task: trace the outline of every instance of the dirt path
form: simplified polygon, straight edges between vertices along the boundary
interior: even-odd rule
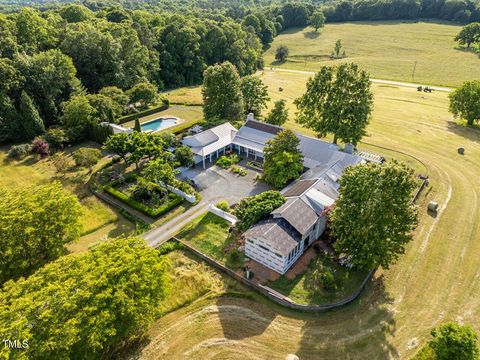
[[[421,86],[428,86],[432,89],[437,91],[450,92],[454,89],[451,88],[434,86],[430,86],[427,84],[422,84],[410,83],[394,81],[379,79],[375,79],[371,78],[371,83],[375,83],[398,86],[414,88]],[[315,72],[298,70],[278,68],[271,68],[271,71],[296,73],[300,74],[313,75],[315,74]]]

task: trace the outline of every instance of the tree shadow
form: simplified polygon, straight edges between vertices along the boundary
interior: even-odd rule
[[[465,46],[456,46],[454,49],[462,52],[469,53],[476,55],[480,57],[480,49],[476,49],[475,47],[471,47],[469,48]]]
[[[464,138],[474,142],[480,142],[480,130],[479,126],[475,125],[471,126],[459,124],[453,121],[448,121],[447,124],[447,129],[451,132]]]
[[[308,39],[315,39],[319,37],[321,33],[317,31],[309,31],[304,33],[304,37]]]
[[[277,315],[277,313],[261,304],[250,300],[225,297],[220,297],[216,302],[216,306],[218,310],[218,316],[223,332],[225,338],[231,340],[240,340],[256,336],[263,334]]]
[[[388,337],[394,335],[396,327],[392,311],[387,307],[394,302],[385,289],[383,277],[380,276],[369,283],[358,299],[345,307],[325,313],[314,315],[304,323],[302,330],[302,338],[298,349],[295,354],[301,359],[337,358],[342,359],[365,358],[385,359],[398,358],[398,353],[395,347],[389,341]]]

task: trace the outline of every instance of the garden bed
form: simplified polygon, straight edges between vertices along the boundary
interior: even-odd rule
[[[158,185],[147,181],[141,177],[134,174],[129,174],[124,177],[109,184],[103,186],[104,191],[120,200],[126,204],[150,217],[155,218],[160,217],[184,202],[183,197],[173,193]]]
[[[289,273],[293,268],[288,272],[277,280],[269,282],[265,285],[288,297],[293,301],[299,304],[312,305],[317,305],[334,302],[348,297],[356,291],[364,280],[368,272],[339,265],[336,261],[332,260],[329,256],[321,253],[316,256],[308,265],[306,271],[290,279]],[[294,266],[301,265],[302,258],[300,258]],[[306,251],[314,251],[313,248]],[[302,257],[307,255],[305,253]]]

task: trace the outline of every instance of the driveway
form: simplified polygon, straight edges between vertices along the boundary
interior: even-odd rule
[[[238,176],[228,170],[221,169],[215,165],[210,165],[206,170],[197,167],[186,170],[177,176],[181,179],[189,178],[194,181],[197,186],[202,199],[199,203],[182,214],[177,216],[163,225],[144,234],[143,237],[149,245],[155,247],[160,245],[168,240],[180,231],[183,227],[208,210],[209,204],[214,204],[222,200],[227,200],[230,205],[237,203],[244,197],[261,193],[270,189],[269,185],[254,180],[258,173],[255,170],[247,169],[247,176]]]

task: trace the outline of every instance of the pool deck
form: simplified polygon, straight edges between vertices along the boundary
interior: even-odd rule
[[[183,123],[185,121],[184,120],[177,117],[166,114],[159,117],[158,115],[153,114],[148,116],[147,116],[140,118],[139,117],[141,127],[147,123],[153,122],[157,120],[175,119],[176,122],[170,125],[163,127],[160,128],[156,130],[141,130],[143,131],[152,133],[156,133],[164,130],[178,125]],[[148,120],[144,120],[144,119],[151,118],[152,116],[153,118]]]

